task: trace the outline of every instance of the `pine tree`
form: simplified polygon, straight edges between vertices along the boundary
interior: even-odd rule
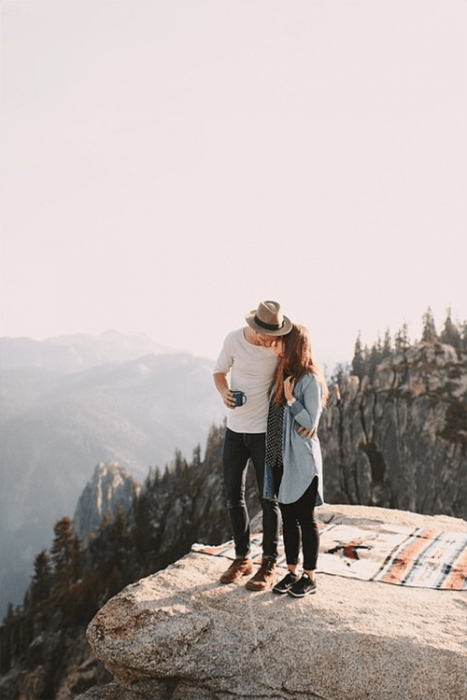
[[[446,317],[443,329],[440,335],[441,342],[448,344],[455,348],[460,348],[461,344],[461,334],[459,328],[453,323],[451,315],[451,309],[449,306],[446,312]]]
[[[179,495],[183,494],[187,491],[187,487],[189,482],[189,467],[187,461],[184,459],[180,450],[176,450],[174,465],[174,474],[175,480],[174,484],[175,488],[175,492]]]
[[[461,338],[461,348],[465,351],[467,351],[467,321],[464,321],[460,328]]]
[[[201,447],[199,443],[194,449],[193,451],[192,464],[192,468],[197,468],[200,466],[201,462]]]
[[[410,344],[408,328],[408,325],[405,321],[402,327],[396,334],[395,339],[395,344],[396,350],[403,351],[407,349]]]
[[[82,577],[83,573],[83,566],[84,554],[81,541],[77,534],[73,532],[71,543],[71,564],[70,569],[71,579],[73,582],[78,581]]]
[[[367,362],[367,373],[372,380],[374,379],[376,372],[377,366],[381,360],[382,354],[381,348],[381,344],[378,345],[373,345],[368,357]]]
[[[222,446],[224,438],[226,426],[226,422],[225,420],[223,426],[212,425],[210,429],[206,443],[205,458],[205,463],[208,467],[211,470],[215,468],[216,464],[220,465],[221,461]]]
[[[36,555],[34,563],[34,574],[32,580],[32,598],[33,604],[45,600],[49,597],[51,588],[51,577],[52,573],[49,556],[47,550],[43,550]]]
[[[77,538],[72,529],[72,520],[67,516],[65,516],[54,525],[54,532],[55,536],[51,548],[51,556],[54,567],[55,581],[55,587],[59,588],[63,587],[68,588],[79,570],[80,566],[81,549]]]
[[[116,513],[114,526],[116,535],[117,542],[124,542],[128,540],[129,536],[129,531],[128,526],[127,515],[124,508],[122,503],[118,501],[116,508]]]
[[[353,360],[352,361],[352,374],[358,376],[361,380],[365,373],[365,362],[363,350],[361,340],[361,333],[359,332],[355,343]]]
[[[143,560],[151,550],[152,546],[151,515],[150,517],[151,503],[150,495],[147,491],[143,491],[139,496],[135,504],[134,511],[134,527],[132,533],[132,537],[135,548],[139,558]]]
[[[423,327],[422,334],[422,341],[429,343],[434,343],[437,339],[437,335],[433,313],[429,306],[422,318]]]
[[[127,561],[130,547],[129,546],[130,534],[128,524],[127,515],[121,502],[117,504],[116,516],[114,526],[116,545],[116,551],[119,565],[123,567]]]
[[[144,484],[145,488],[149,491],[153,489],[153,487],[155,479],[155,469],[151,466],[150,465]],[[134,486],[133,484],[133,488],[134,490]]]
[[[382,349],[382,356],[383,358],[390,357],[392,353],[392,348],[391,335],[388,327],[385,333]]]

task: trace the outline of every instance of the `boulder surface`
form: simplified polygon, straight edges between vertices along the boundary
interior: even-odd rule
[[[300,599],[245,590],[244,581],[222,586],[217,581],[229,562],[225,558],[192,552],[168,568],[125,588],[99,611],[88,627],[87,637],[96,655],[114,676],[114,683],[86,691],[78,700],[161,700],[166,697],[175,700],[279,699],[364,700],[467,700],[467,592],[416,588],[317,574],[317,594]],[[378,530],[387,523],[467,532],[467,522],[446,516],[425,516],[406,512],[358,506],[322,506],[318,519]]]

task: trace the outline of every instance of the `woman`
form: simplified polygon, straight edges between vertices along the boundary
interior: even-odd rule
[[[306,328],[295,324],[290,333],[283,337],[283,353],[275,373],[271,394],[268,420],[265,486],[265,499],[277,494],[282,515],[284,543],[288,573],[273,589],[274,593],[281,594],[288,593],[295,597],[302,597],[316,591],[315,573],[319,546],[319,532],[314,516],[314,507],[323,503],[322,460],[317,431],[319,419],[328,397],[328,391],[323,372],[313,358],[310,337]],[[304,573],[300,578],[297,574],[301,538],[302,543]],[[312,437],[302,438],[298,431],[305,428]]]

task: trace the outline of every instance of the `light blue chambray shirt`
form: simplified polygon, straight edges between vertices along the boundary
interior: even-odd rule
[[[286,405],[284,409],[282,451],[284,469],[278,496],[279,503],[293,503],[301,497],[310,485],[314,477],[318,476],[318,489],[316,501],[316,505],[324,504],[322,469],[322,458],[320,444],[317,435],[309,439],[302,438],[296,430],[301,425],[309,430],[317,429],[322,409],[322,403],[323,389],[312,373],[308,373],[301,377],[293,389],[296,400],[291,407]],[[268,499],[273,498],[272,475],[272,468],[266,463],[264,486],[264,497]]]

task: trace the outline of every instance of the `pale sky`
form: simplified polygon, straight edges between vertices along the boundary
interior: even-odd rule
[[[2,279],[1,336],[44,338],[80,332],[98,334],[111,328],[124,332],[143,332],[162,344],[215,358],[228,331],[243,325],[245,313],[267,298],[281,301],[286,316],[309,327],[318,359],[326,362],[351,360],[357,333],[370,345],[389,328],[393,334],[407,321],[412,340],[420,336],[420,318],[430,305],[440,326],[450,304],[455,319],[467,319],[467,3],[463,0],[2,0]]]

